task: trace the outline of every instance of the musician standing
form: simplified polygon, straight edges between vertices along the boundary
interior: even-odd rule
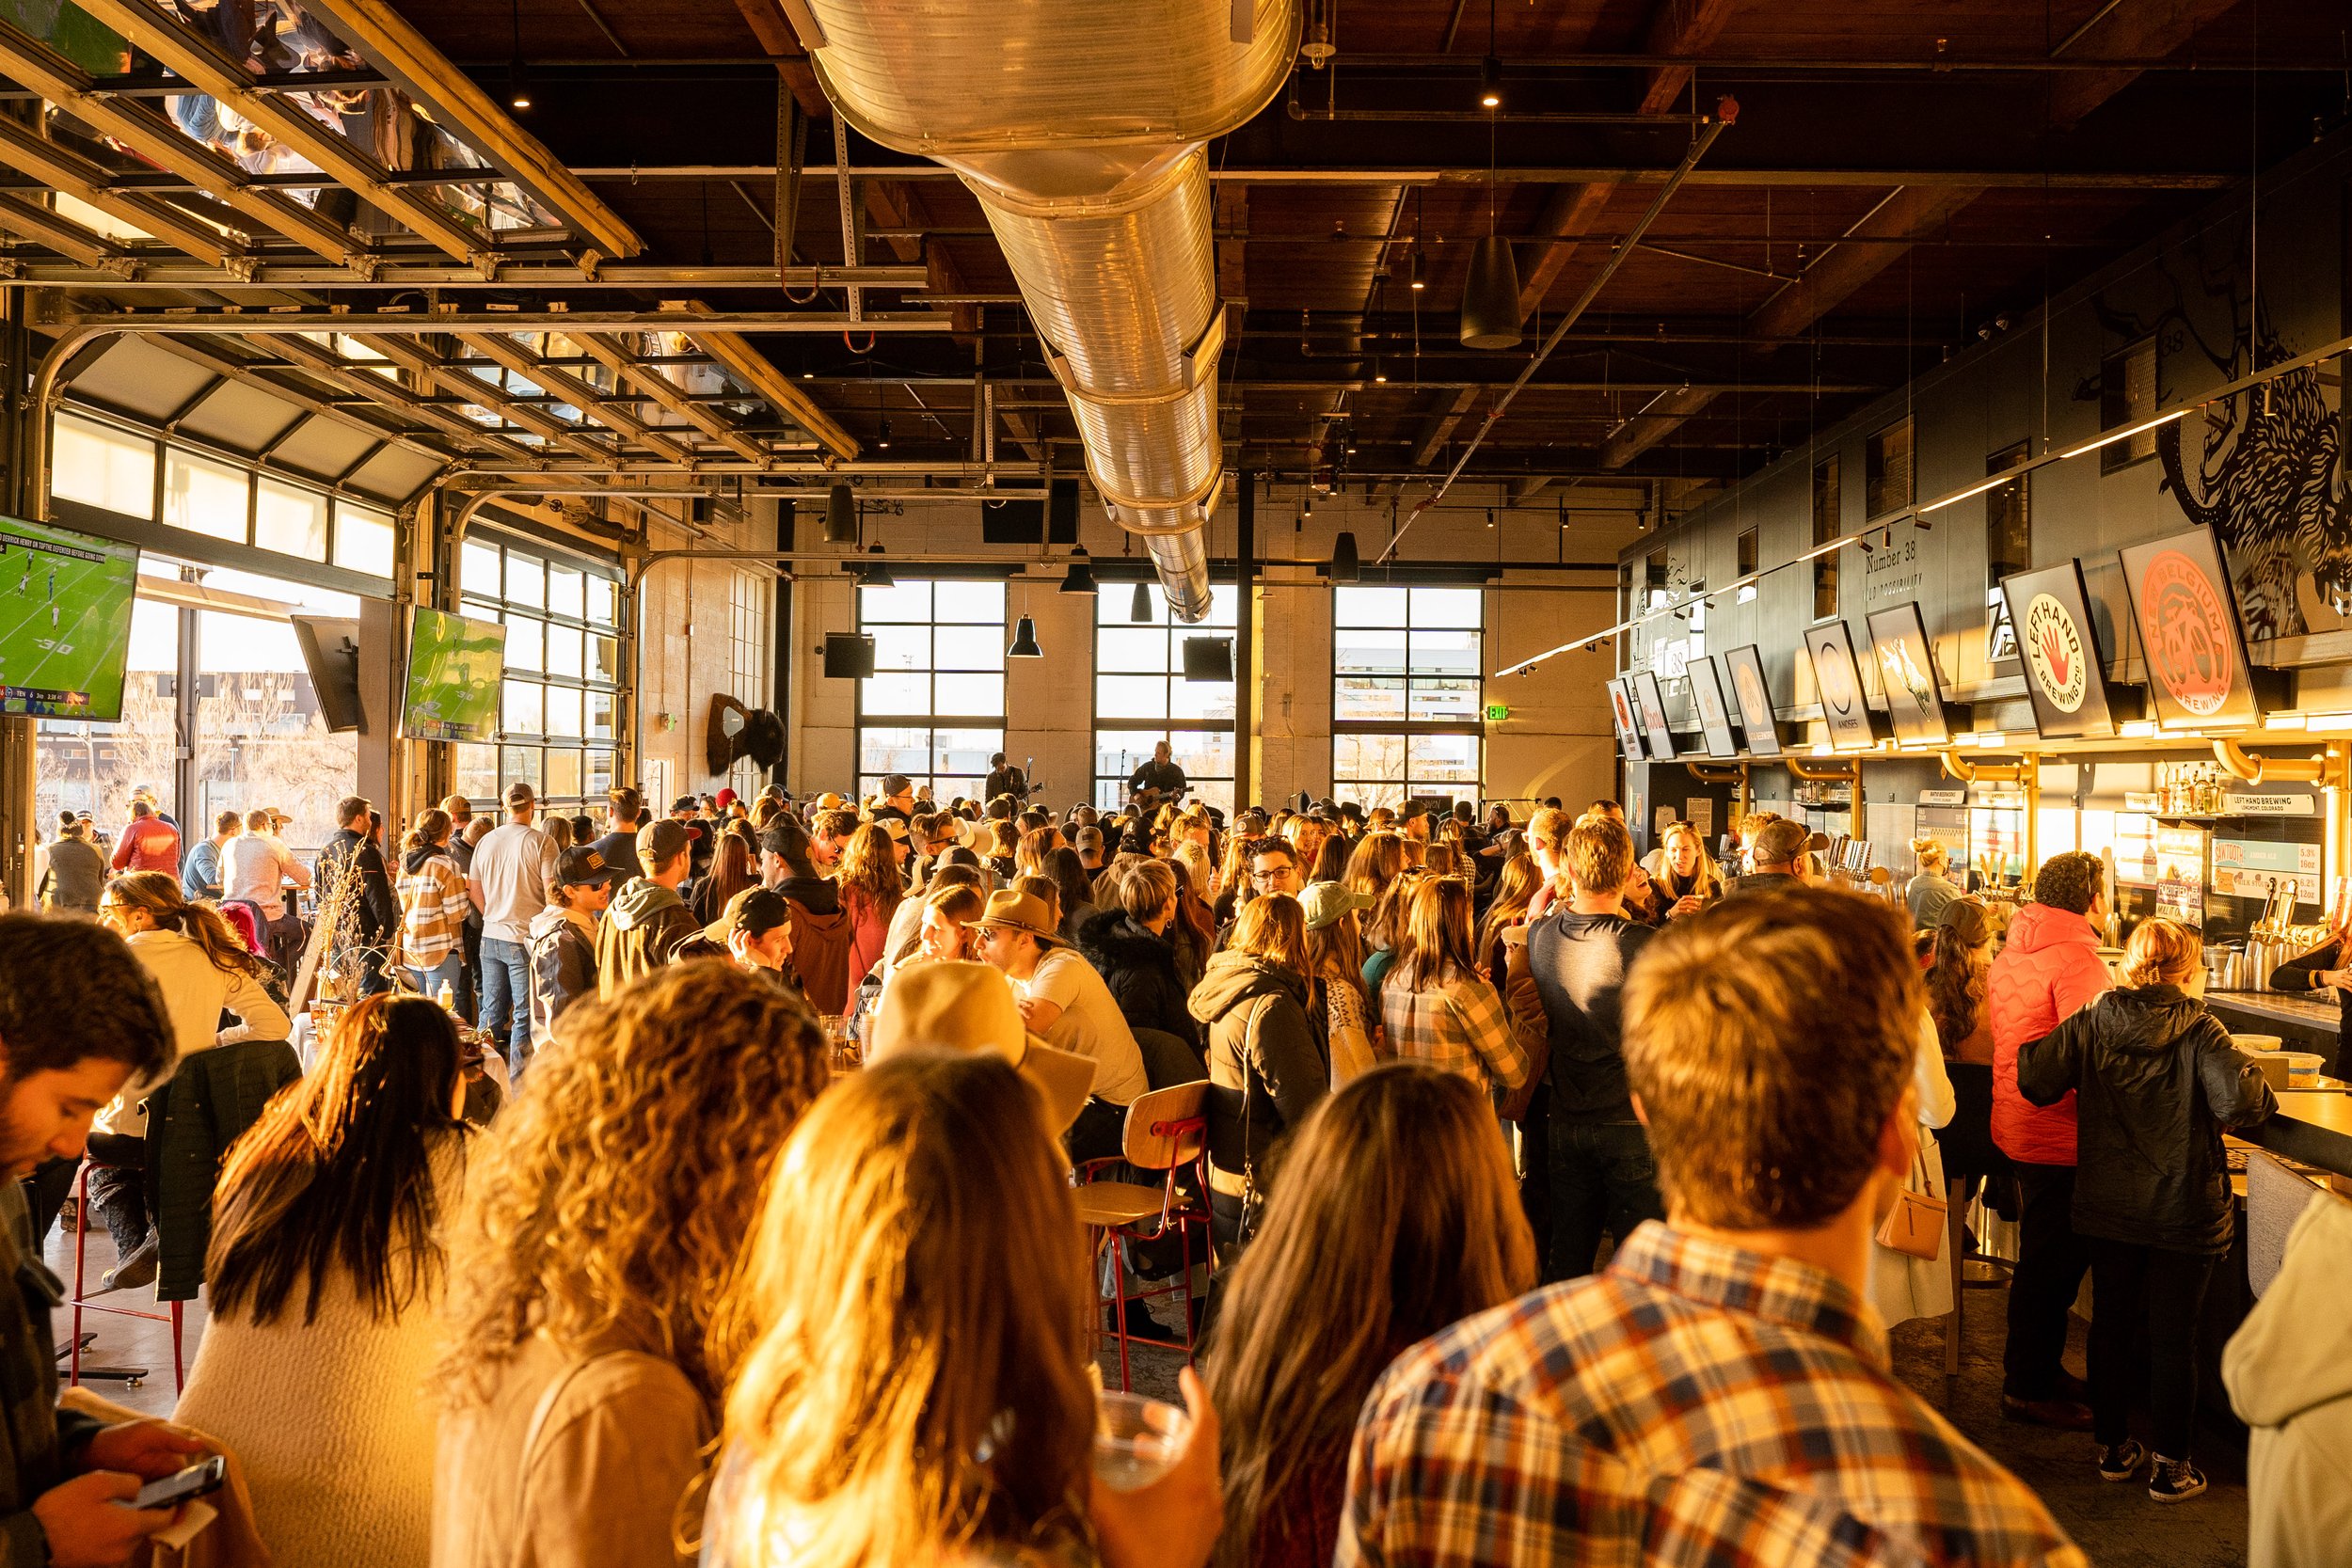
[[[1025,800],[1029,792],[1028,782],[1023,770],[1009,764],[1005,753],[999,752],[991,756],[991,769],[984,783],[983,805],[1003,796],[1010,795],[1018,803]]]
[[[1154,791],[1157,804],[1176,800],[1188,786],[1187,779],[1182,768],[1172,762],[1170,743],[1163,739],[1155,745],[1152,760],[1139,766],[1131,776],[1129,784],[1131,797],[1147,790]]]

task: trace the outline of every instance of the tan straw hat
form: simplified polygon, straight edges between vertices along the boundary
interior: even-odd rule
[[[1066,1131],[1088,1101],[1096,1064],[1089,1057],[1049,1047],[1026,1029],[1009,981],[990,965],[956,960],[912,962],[898,969],[883,991],[872,1029],[869,1062],[924,1049],[995,1053],[1007,1058],[1041,1097],[1051,1128],[1057,1133]]]
[[[1051,919],[1048,906],[1040,896],[1005,888],[991,895],[982,916],[968,923],[973,927],[1020,931],[1035,937],[1044,947],[1069,946],[1059,936]]]

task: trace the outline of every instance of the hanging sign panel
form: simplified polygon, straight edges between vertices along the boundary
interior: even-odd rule
[[[1896,738],[1901,742],[1947,744],[1950,736],[1941,687],[1916,601],[1871,613],[1867,622]]]
[[[1715,657],[1703,655],[1689,661],[1688,673],[1694,705],[1699,716],[1708,754],[1711,757],[1733,758],[1740,754]]]
[[[1848,628],[1842,620],[1807,629],[1805,640],[1833,748],[1840,750],[1867,749],[1874,741],[1865,693]]]
[[[2260,717],[2240,623],[2217,539],[2210,529],[2197,530],[2122,550],[2121,559],[2150,673],[2150,689],[2160,723],[2206,730],[2253,726]]]
[[[1607,683],[1613,716],[1621,750],[1628,762],[1640,762],[1644,757],[1629,679],[1622,677]]]
[[[1658,678],[1654,672],[1641,671],[1632,677],[1637,708],[1651,757],[1655,760],[1673,760],[1677,753],[1668,721]]]
[[[1758,648],[1754,643],[1731,649],[1724,656],[1749,753],[1758,756],[1776,756],[1782,750]]]
[[[2095,637],[2078,561],[2069,561],[2062,565],[2010,576],[2001,584],[2017,637],[2038,733],[2044,738],[2093,738],[2112,736],[2116,732],[2102,657]]]

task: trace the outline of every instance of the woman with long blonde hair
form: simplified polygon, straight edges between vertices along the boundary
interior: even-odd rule
[[[1394,958],[1379,987],[1380,1009],[1390,1049],[1399,1058],[1425,1060],[1491,1088],[1515,1091],[1524,1085],[1533,1067],[1512,1028],[1499,993],[1479,973],[1470,925],[1470,891],[1456,878],[1422,877],[1412,889]]]
[[[997,1055],[918,1052],[891,1057],[841,1083],[810,1111],[780,1156],[742,1270],[723,1298],[713,1326],[713,1360],[742,1366],[729,1397],[700,1559],[706,1568],[923,1568],[939,1563],[1078,1567],[1139,1561],[1135,1544],[1148,1533],[1156,1561],[1201,1562],[1216,1533],[1215,1421],[1189,1369],[1184,1382],[1200,1424],[1176,1473],[1141,1492],[1115,1493],[1093,1481],[1092,1283],[1066,1167],[1034,1091]]]
[[[473,1154],[477,1164],[451,1246],[449,1338],[437,1379],[443,1410],[433,1504],[435,1568],[675,1568],[675,1520],[735,1367],[709,1338],[710,1310],[734,1276],[777,1148],[829,1079],[828,1049],[804,1004],[771,982],[723,963],[689,961],[654,973],[607,1001],[579,1003],[532,1068],[532,1090],[511,1103]]]
[[[1532,901],[1542,881],[1541,872],[1531,855],[1520,851],[1506,861],[1497,878],[1495,894],[1477,929],[1474,949],[1489,980],[1501,986],[1505,972],[1502,931],[1526,923]]]
[[[1375,1068],[1322,1103],[1297,1132],[1283,1184],[1268,1203],[1260,1236],[1225,1278],[1226,1299],[1207,1358],[1209,1393],[1222,1425],[1227,1514],[1214,1560],[1223,1568],[1320,1568],[1333,1560],[1351,1436],[1365,1399],[1382,1370],[1409,1346],[1529,1290],[1536,1278],[1534,1244],[1492,1107],[1466,1079],[1401,1061]]]

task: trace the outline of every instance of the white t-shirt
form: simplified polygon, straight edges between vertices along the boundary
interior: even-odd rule
[[[224,898],[255,903],[268,920],[281,919],[285,910],[282,884],[290,879],[297,889],[310,886],[310,875],[274,835],[248,832],[230,841],[225,851]]]
[[[1148,1091],[1149,1084],[1140,1052],[1121,1012],[1099,974],[1081,955],[1068,948],[1048,949],[1026,982],[1015,982],[1019,995],[1058,1005],[1063,1011],[1042,1037],[1051,1047],[1089,1057],[1097,1064],[1092,1096],[1114,1104],[1126,1106]]]
[[[522,945],[527,942],[529,924],[546,908],[556,880],[557,854],[552,840],[532,825],[510,822],[493,830],[476,844],[470,864],[470,879],[481,887],[484,916],[483,938]]]

